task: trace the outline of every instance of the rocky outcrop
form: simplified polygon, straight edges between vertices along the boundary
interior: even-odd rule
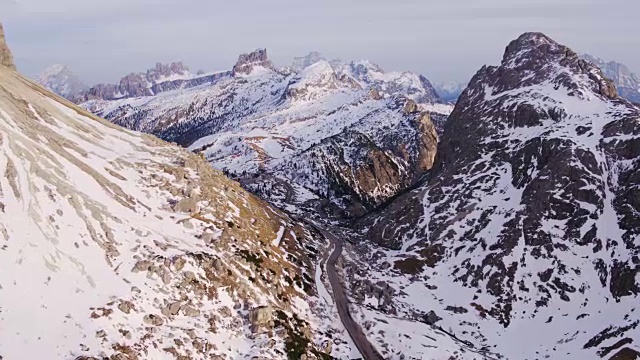
[[[268,58],[266,49],[258,49],[250,53],[241,54],[238,59],[232,70],[233,77],[242,74],[246,75],[251,73],[255,67],[260,67],[270,69],[274,69],[273,65]]]
[[[251,325],[251,331],[255,333],[261,330],[267,330],[273,328],[274,324],[274,309],[270,306],[262,306],[250,310],[249,314],[249,318]]]
[[[7,67],[13,70],[17,70],[13,59],[13,56],[6,42],[4,31],[1,23],[0,26],[0,65]]]
[[[188,68],[181,62],[175,62],[168,64],[156,63],[155,67],[147,70],[146,74],[146,78],[151,81],[158,82],[175,77],[186,77],[190,76],[190,72]]]

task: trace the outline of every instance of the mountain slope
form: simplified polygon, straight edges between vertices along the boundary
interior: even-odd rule
[[[53,92],[67,99],[71,99],[78,95],[82,92],[87,90],[88,86],[82,82],[82,80],[65,65],[56,64],[49,67],[35,79],[36,82]]]
[[[588,54],[582,54],[581,57],[586,60],[591,62],[600,68],[603,72],[605,76],[614,81],[621,97],[628,99],[628,100],[636,103],[640,103],[640,77],[630,71],[626,65],[612,61],[607,62],[603,60]]]
[[[317,349],[332,336],[331,324],[315,315],[317,302],[312,278],[318,245],[309,231],[230,181],[196,155],[147,135],[131,132],[97,118],[55,96],[6,67],[0,65],[0,263],[0,357],[6,360],[47,358],[64,359],[152,359],[297,358],[306,352],[311,359],[321,355]]]
[[[540,33],[528,33],[509,44],[499,67],[483,67],[473,78],[447,121],[434,168],[423,185],[401,197],[366,223],[369,239],[392,249],[370,261],[372,271],[364,276],[371,282],[382,279],[400,287],[405,295],[396,297],[396,310],[408,314],[417,309],[426,312],[433,310],[443,320],[438,324],[478,347],[486,347],[509,358],[534,359],[547,357],[592,359],[606,357],[630,344],[638,346],[640,318],[636,315],[640,290],[640,172],[640,108],[618,98],[614,85],[597,67],[579,58],[574,52]],[[399,272],[412,276],[408,279],[375,271],[390,266]]]
[[[159,93],[153,96],[115,100],[94,99],[81,105],[123,127],[151,133],[203,153],[213,166],[244,182],[251,182],[253,190],[273,201],[287,198],[297,204],[313,201],[328,201],[336,213],[360,214],[376,206],[414,182],[431,166],[437,137],[431,119],[441,124],[451,106],[438,103],[427,87],[429,82],[407,72],[387,76],[380,70],[362,70],[358,79],[351,76],[351,70],[336,70],[327,62],[312,56],[300,61],[311,64],[295,73],[288,69],[278,70],[269,62],[265,49],[241,55],[231,74],[214,82],[191,88]],[[357,133],[348,146],[361,152],[357,157],[343,158],[348,152],[335,152],[326,146],[334,139],[346,139],[346,133]],[[287,195],[275,185],[284,183],[294,184],[292,197]]]

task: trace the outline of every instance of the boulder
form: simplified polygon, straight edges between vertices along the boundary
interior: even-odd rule
[[[252,309],[249,314],[249,319],[251,323],[251,329],[253,333],[257,332],[261,329],[268,329],[272,326],[273,313],[273,309],[270,305],[268,306],[263,306]]]
[[[429,325],[434,325],[439,321],[443,319],[440,317],[432,310],[424,316],[424,321]]]

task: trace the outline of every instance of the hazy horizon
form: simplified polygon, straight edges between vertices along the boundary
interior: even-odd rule
[[[635,21],[640,4],[630,0],[533,1],[482,0],[427,4],[404,0],[393,2],[355,0],[346,2],[332,0],[319,3],[302,4],[291,0],[275,0],[268,3],[249,1],[233,4],[201,0],[118,0],[100,3],[76,0],[0,0],[0,19],[20,70],[31,77],[37,75],[50,65],[59,63],[67,65],[87,83],[114,82],[127,73],[144,71],[158,62],[183,61],[192,71],[230,70],[240,53],[266,47],[272,61],[280,66],[289,65],[294,57],[317,51],[329,59],[339,58],[345,61],[367,59],[390,71],[411,71],[423,74],[434,82],[467,81],[482,65],[499,63],[505,46],[523,32],[540,31],[577,51],[626,64],[633,71],[640,70],[640,39],[632,35],[640,32],[640,22]]]

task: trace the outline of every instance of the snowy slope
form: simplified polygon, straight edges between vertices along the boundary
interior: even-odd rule
[[[626,347],[638,349],[640,336],[638,309],[640,289],[640,205],[637,201],[640,187],[640,108],[618,98],[612,83],[594,66],[578,57],[574,52],[540,33],[528,33],[509,44],[500,67],[482,67],[463,93],[445,127],[434,168],[419,188],[398,198],[394,203],[365,222],[369,239],[390,249],[370,256],[369,269],[358,276],[374,283],[382,280],[395,289],[395,296],[386,309],[410,319],[433,310],[442,320],[435,323],[478,348],[484,348],[510,359],[606,359]]]
[[[424,113],[432,113],[440,125],[452,108],[426,96],[425,82],[418,75],[389,74],[387,80],[368,83],[353,77],[344,71],[337,71],[327,62],[316,57],[301,61],[309,66],[295,72],[275,69],[266,56],[265,49],[253,53],[241,55],[231,75],[209,84],[142,97],[115,100],[95,99],[82,104],[85,108],[124,127],[154,134],[166,140],[176,142],[204,155],[212,165],[239,179],[250,180],[261,188],[270,187],[274,176],[298,186],[298,195],[309,193],[325,198],[343,209],[352,205],[356,212],[380,203],[408,186],[431,166],[437,137],[431,133],[433,127],[424,125],[432,120]],[[324,145],[334,137],[343,135],[347,132],[358,132],[363,142],[351,146],[366,151],[357,163],[346,161],[348,168],[333,165],[345,162],[341,154],[329,153]],[[317,181],[308,181],[304,174],[319,168],[332,167]],[[372,184],[355,181],[350,173],[376,173]],[[386,158],[372,171],[368,170],[380,157]],[[377,71],[371,78],[385,77],[384,73]],[[268,174],[257,182],[254,176]],[[298,196],[295,201],[301,202],[308,197]],[[400,85],[388,85],[397,80]],[[308,157],[312,153],[323,156]]]
[[[82,82],[82,80],[65,65],[56,64],[49,67],[35,79],[36,82],[53,92],[67,99],[71,99],[82,92],[88,89],[88,86]]]
[[[77,358],[160,359],[286,358],[307,353],[310,359],[319,356],[320,345],[331,340],[334,325],[313,314],[319,313],[313,279],[316,242],[307,230],[229,180],[196,155],[152,137],[125,130],[93,116],[51,94],[7,68],[0,66],[0,291],[0,359],[73,359]],[[352,351],[343,346],[333,352],[335,356]],[[291,339],[304,342],[294,346]]]

